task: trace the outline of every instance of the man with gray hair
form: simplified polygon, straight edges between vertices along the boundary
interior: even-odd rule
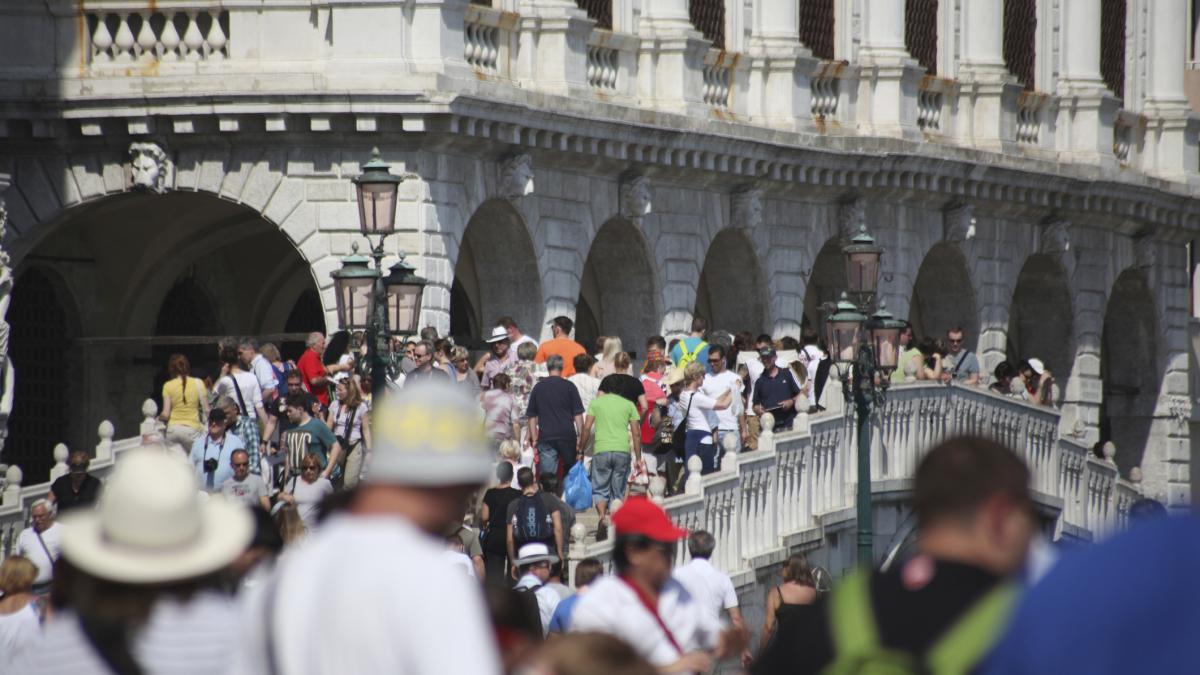
[[[739,607],[737,594],[729,576],[716,569],[709,561],[715,550],[716,542],[712,534],[703,530],[695,530],[689,536],[687,542],[691,560],[673,571],[673,577],[687,589],[698,601],[698,605],[713,618],[719,620],[722,610],[727,611],[733,626],[740,631],[745,629],[744,621]]]
[[[264,407],[268,407],[275,399],[280,386],[270,362],[259,351],[259,346],[256,340],[244,337],[238,344],[238,358],[248,371],[254,374],[258,381],[262,392]]]
[[[307,349],[297,362],[297,369],[301,372],[303,388],[314,396],[324,409],[329,407],[328,378],[328,373],[322,359],[325,348],[325,335],[320,332],[311,332],[306,340]]]
[[[530,393],[526,414],[530,443],[538,450],[539,474],[544,475],[554,475],[557,480],[557,494],[561,496],[564,483],[563,479],[577,459],[580,450],[579,440],[583,425],[583,405],[576,385],[562,377],[564,363],[562,357],[556,354],[545,359],[549,376],[537,382]]]
[[[40,499],[32,503],[30,510],[32,524],[18,535],[16,553],[30,560],[37,568],[37,575],[34,581],[33,592],[39,595],[49,592],[53,579],[53,567],[60,554],[60,539],[61,527],[54,521],[54,505],[47,500]]]
[[[428,383],[433,381],[442,382],[450,382],[449,378],[443,370],[434,367],[434,345],[425,339],[416,344],[413,351],[413,357],[416,367],[406,375],[405,386],[411,386],[421,383]]]

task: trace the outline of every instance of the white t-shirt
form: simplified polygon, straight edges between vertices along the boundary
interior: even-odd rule
[[[32,604],[28,604],[11,614],[5,615],[0,615],[0,672],[17,672],[7,670],[6,666],[20,657],[31,646],[37,644],[41,637],[41,628],[37,612]]]
[[[458,674],[499,675],[501,669],[479,582],[467,577],[446,559],[444,542],[430,537],[399,516],[341,516],[334,516],[319,532],[309,537],[299,555],[283,556],[270,580],[247,598],[247,620],[238,639],[221,644],[239,649],[232,672],[236,675],[259,675],[268,672],[264,625],[271,624],[277,671],[291,675],[323,675],[329,673],[387,673],[393,675]],[[323,581],[335,581],[337,592],[322,592]],[[266,597],[273,597],[272,608],[263,607]]]
[[[245,372],[239,372],[221,377],[213,387],[218,396],[228,396],[241,410],[242,402],[246,408],[245,412],[250,418],[257,419],[256,409],[262,406],[262,391],[257,377],[253,374]],[[241,393],[241,400],[233,389],[233,380],[236,380],[237,386]]]
[[[344,410],[341,401],[334,400],[331,404],[329,409],[333,422],[331,429],[336,436],[348,438],[349,443],[353,445],[362,439],[362,426],[364,416],[368,414],[369,410],[365,402],[360,403],[351,421],[349,408]],[[351,422],[351,428],[348,436],[345,429],[347,422]],[[344,452],[350,449],[344,447]]]
[[[18,554],[29,559],[39,569],[34,584],[41,584],[51,581],[53,577],[53,564],[60,554],[60,539],[61,527],[55,523],[41,533],[42,542],[38,541],[38,533],[31,527],[24,529],[18,537],[17,548]],[[50,555],[47,557],[47,549]],[[41,542],[45,544],[44,549]]]
[[[729,576],[719,571],[706,559],[694,559],[673,571],[673,577],[682,584],[696,599],[699,605],[709,611],[714,619],[719,622],[722,611],[738,607],[738,600],[735,589]]]
[[[655,666],[666,666],[678,660],[682,655],[671,643],[656,620],[625,581],[612,576],[596,580],[577,602],[572,613],[570,630],[574,632],[604,632],[624,640]],[[706,611],[701,611],[696,598],[680,583],[671,578],[660,593],[658,608],[659,615],[683,651],[688,652],[715,648],[720,632],[720,626]]]
[[[135,632],[132,642],[132,654],[144,672],[159,675],[199,675],[228,672],[234,646],[242,642],[243,626],[237,605],[230,598],[211,592],[197,594],[186,605],[170,599],[160,600],[155,606],[145,627]],[[46,675],[66,673],[98,674],[111,672],[84,635],[74,614],[68,612],[57,615],[46,624],[44,639],[22,657],[13,671],[27,675]]]
[[[688,414],[687,430],[700,430],[711,431],[713,420],[710,416],[716,403],[716,399],[703,393],[703,389],[695,391],[685,391],[681,393],[680,398],[681,405]]]
[[[716,400],[727,391],[732,391],[732,399],[731,404],[727,409],[714,411],[719,430],[739,430],[738,416],[744,407],[741,403],[742,381],[734,372],[726,370],[719,374],[710,373],[706,375],[700,391]]]
[[[473,562],[469,556],[462,552],[453,550],[445,550],[444,556],[454,567],[461,568],[462,573],[466,574],[469,578],[475,578],[476,576]]]
[[[528,588],[535,588],[534,593],[537,598],[543,634],[545,636],[548,632],[549,624],[555,610],[562,599],[560,594],[552,588],[543,584],[541,580],[531,574],[525,574],[513,588],[519,589]]]
[[[815,344],[811,344],[805,346],[799,355],[799,359],[805,366],[808,385],[808,402],[810,407],[816,405],[815,383],[818,369],[820,362],[826,357],[821,349]]]
[[[306,482],[301,478],[297,477],[287,483],[285,487],[295,498],[298,514],[308,530],[313,531],[317,524],[318,506],[325,496],[335,491],[328,478],[319,478],[311,484]]]

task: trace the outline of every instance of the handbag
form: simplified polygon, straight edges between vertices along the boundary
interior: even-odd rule
[[[647,466],[644,458],[640,458],[634,463],[627,482],[630,485],[642,487],[648,487],[650,482],[650,478]]]

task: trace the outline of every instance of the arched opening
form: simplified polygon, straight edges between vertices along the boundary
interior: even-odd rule
[[[625,350],[639,355],[647,338],[658,333],[660,317],[657,288],[652,267],[642,235],[631,222],[614,218],[603,225],[593,241],[585,264],[576,314],[579,327],[575,336],[580,343],[590,348],[599,334],[619,336]]]
[[[95,445],[95,427],[103,418],[113,421],[119,438],[137,434],[142,400],[158,397],[170,353],[187,354],[197,376],[217,374],[215,342],[227,335],[282,343],[303,341],[303,332],[288,333],[285,310],[263,312],[266,307],[291,304],[298,296],[316,305],[317,322],[305,329],[321,328],[323,314],[310,266],[283,232],[252,209],[205,193],[178,192],[165,194],[127,193],[89,202],[69,210],[36,230],[40,237],[17,262],[18,280],[38,270],[52,273],[62,298],[72,297],[72,309],[66,317],[76,329],[55,333],[64,339],[44,342],[42,359],[78,364],[60,385],[66,402],[61,404],[33,394],[15,404],[35,417],[51,415],[57,407],[71,423],[63,440],[72,448],[87,449]],[[30,482],[45,476],[28,470],[39,460],[49,463],[52,444],[33,436],[29,441],[13,439],[13,443],[38,445],[34,459],[23,460]],[[21,397],[25,375],[17,363],[17,397]],[[14,320],[14,333],[24,329]]]
[[[802,328],[816,330],[818,334],[823,335],[825,320],[830,313],[829,309],[835,304],[846,287],[845,280],[845,266],[841,240],[835,237],[827,241],[820,250],[810,271],[804,301],[804,312],[802,320]]]
[[[1036,357],[1042,360],[1058,382],[1060,390],[1064,388],[1074,364],[1073,317],[1072,304],[1066,272],[1060,264],[1049,256],[1038,254],[1030,257],[1024,264],[1018,277],[1009,314],[1006,355],[1009,361],[1015,365],[1027,359]]]
[[[46,274],[35,267],[20,273],[14,284],[7,319],[11,327],[9,356],[15,370],[13,406],[8,423],[8,436],[4,449],[6,461],[21,465],[26,474],[26,483],[34,482],[29,478],[45,475],[53,462],[50,450],[56,443],[67,441],[73,421],[67,394],[78,373],[72,372],[68,351],[72,341],[71,328],[62,298]]]
[[[458,344],[481,349],[497,318],[511,316],[525,333],[538,336],[544,312],[537,257],[529,234],[518,212],[505,200],[490,200],[482,205],[470,219],[459,246],[450,301],[451,334]]]
[[[315,331],[326,331],[325,318],[318,293],[315,288],[309,288],[300,294],[292,308],[285,323],[284,330],[287,334],[304,336]],[[303,339],[284,341],[280,346],[282,356],[286,359],[297,360],[306,348],[306,344]]]
[[[942,243],[934,246],[925,257],[918,272],[911,299],[909,316],[916,338],[931,337],[944,340],[947,332],[953,328],[962,327],[964,331],[964,349],[977,350],[979,331],[979,321],[974,292],[964,257],[958,249],[951,245]]]
[[[1115,282],[1105,310],[1101,347],[1102,402],[1101,407],[1101,440],[1114,442],[1117,450],[1115,459],[1123,475],[1128,475],[1129,469],[1140,465],[1150,433],[1159,391],[1160,378],[1157,356],[1157,324],[1154,298],[1141,271],[1130,269],[1122,273]]]
[[[766,328],[766,292],[761,269],[754,251],[746,237],[738,231],[724,230],[715,237],[709,247],[701,273],[696,296],[694,315],[704,317],[713,330],[724,330],[734,333],[745,330],[758,334]]]

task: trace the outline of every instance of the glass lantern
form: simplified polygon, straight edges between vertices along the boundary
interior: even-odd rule
[[[391,173],[387,164],[382,161],[378,148],[374,148],[369,161],[362,166],[363,173],[353,179],[356,189],[359,208],[360,228],[365,235],[379,234],[386,235],[394,232],[398,190],[402,178]]]

